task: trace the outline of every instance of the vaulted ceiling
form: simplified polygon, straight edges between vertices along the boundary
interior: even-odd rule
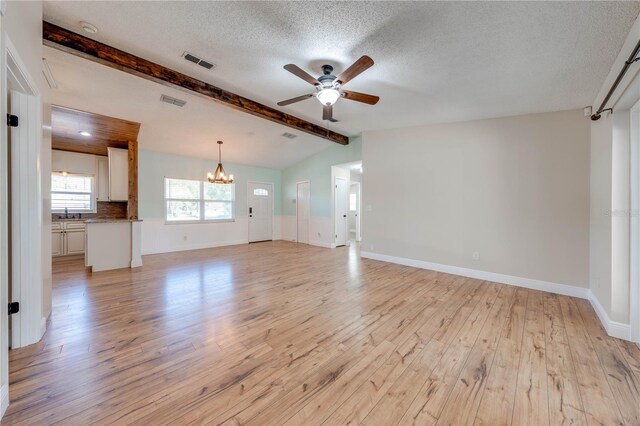
[[[282,69],[283,64],[294,63],[316,76],[324,62],[334,66],[337,74],[364,53],[372,57],[377,64],[347,85],[348,89],[375,94],[382,98],[375,107],[339,99],[333,113],[340,122],[328,124],[331,129],[352,136],[365,130],[512,115],[583,107],[593,100],[640,9],[639,2],[169,2],[46,2],[44,19],[80,33],[79,21],[88,21],[99,28],[99,33],[90,37],[324,126],[320,105],[314,98],[286,107],[276,107],[278,101],[311,92],[308,84]],[[51,93],[53,103],[141,122],[140,141],[142,148],[214,158],[213,140],[227,138],[228,161],[282,168],[329,146],[329,142],[303,134],[290,141],[279,136],[290,129],[176,92],[151,83],[45,47],[45,54],[61,87]],[[181,58],[186,50],[216,64],[215,68],[209,71]],[[163,92],[189,101],[183,110],[158,102]]]

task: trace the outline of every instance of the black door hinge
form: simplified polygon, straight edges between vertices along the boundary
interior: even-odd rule
[[[19,121],[19,120],[18,116],[7,114],[7,125],[10,127],[18,127]]]
[[[8,304],[8,314],[11,315],[19,312],[20,307],[19,302],[12,302]]]

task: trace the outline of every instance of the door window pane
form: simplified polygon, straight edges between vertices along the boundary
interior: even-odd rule
[[[268,190],[267,190],[263,188],[256,188],[255,190],[254,188],[253,194],[257,196],[267,196],[269,195]]]

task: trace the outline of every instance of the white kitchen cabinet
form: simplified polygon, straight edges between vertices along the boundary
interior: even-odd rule
[[[85,222],[70,221],[65,222],[52,222],[52,256],[76,255],[85,253]]]
[[[128,201],[128,150],[116,148],[108,148],[109,178],[109,197],[110,201]]]
[[[58,229],[59,230],[52,229],[52,235],[51,242],[52,246],[51,251],[52,256],[59,256],[63,255],[63,235],[62,231]]]
[[[97,180],[96,185],[97,197],[97,201],[109,201],[109,162],[108,157],[104,156],[96,156],[96,168]]]
[[[85,230],[69,230],[65,232],[66,248],[66,255],[83,254],[85,251]]]

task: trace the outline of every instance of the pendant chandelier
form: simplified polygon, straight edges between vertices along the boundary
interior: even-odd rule
[[[227,176],[224,170],[221,160],[221,145],[224,143],[221,141],[217,141],[219,149],[219,159],[217,167],[213,174],[209,172],[207,175],[207,178],[210,183],[229,184],[233,183],[233,174]]]

